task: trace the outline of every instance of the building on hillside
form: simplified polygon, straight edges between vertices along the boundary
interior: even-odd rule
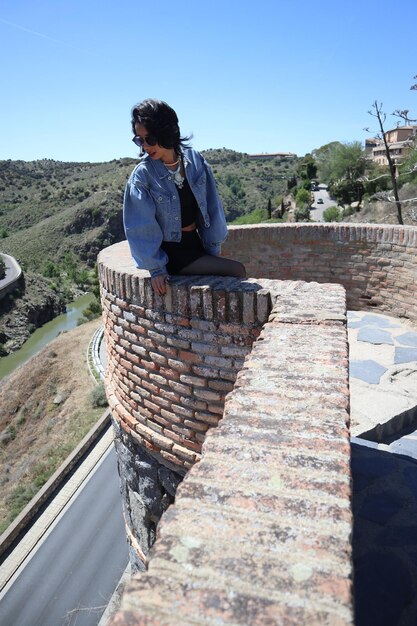
[[[389,147],[390,154],[395,164],[399,163],[403,158],[407,156],[417,135],[417,125],[409,125],[405,126],[401,126],[385,132],[385,137]],[[388,161],[384,143],[381,139],[372,138],[365,141],[365,151],[373,161],[381,165],[388,165]]]
[[[372,153],[373,149],[381,143],[381,140],[380,140],[376,138],[367,138],[365,141],[365,151],[366,155],[368,158],[372,158]]]
[[[278,158],[282,159],[293,158],[297,156],[295,153],[287,152],[277,152],[275,153],[269,153],[253,154],[249,154],[247,155],[249,159],[273,159]]]

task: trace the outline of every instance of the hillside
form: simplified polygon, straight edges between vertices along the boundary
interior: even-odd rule
[[[271,200],[272,209],[276,208],[287,191],[287,180],[295,175],[299,158],[287,159],[249,159],[247,154],[221,149],[202,152],[211,166],[217,182],[219,191],[225,210],[227,221],[231,222],[238,217],[258,209],[267,209],[268,201]]]
[[[38,490],[94,424],[103,412],[103,407],[95,407],[91,394],[96,385],[88,372],[86,360],[86,349],[94,332],[102,320],[96,320],[62,334],[45,347],[41,352],[0,382],[0,477],[1,493],[0,504],[0,533],[4,530],[13,518]]]
[[[29,268],[40,273],[48,259],[58,264],[68,252],[73,252],[80,261],[91,267],[95,264],[96,253],[103,247],[123,238],[121,208],[123,188],[134,161],[128,159],[104,164],[76,163],[63,163],[45,160],[32,162],[14,161],[0,161],[0,233],[3,237],[0,241],[1,250],[14,256],[22,263],[24,269]]]
[[[0,161],[0,250],[18,258],[24,267],[41,273],[46,261],[60,262],[68,252],[73,252],[82,263],[92,267],[100,249],[124,238],[122,223],[122,199],[125,183],[136,162],[131,159],[123,159],[105,163],[64,163],[46,160],[32,162],[14,161]],[[203,153],[213,168],[228,221],[257,208],[266,208],[270,199],[273,207],[278,196],[282,196],[286,190],[286,179],[294,174],[297,159],[289,161],[282,161],[278,159],[252,161],[244,154],[223,149],[207,151]]]
[[[122,216],[123,193],[126,181],[136,162],[128,158],[104,163],[64,163],[46,159],[32,162],[16,161],[0,161],[0,250],[13,256],[20,262],[26,275],[32,277],[22,282],[19,290],[5,302],[0,302],[0,344],[4,353],[16,349],[34,328],[61,312],[67,302],[84,290],[90,290],[94,279],[93,270],[99,250],[124,239]],[[207,151],[203,153],[213,168],[224,205],[228,221],[257,209],[266,209],[270,201],[272,208],[278,205],[287,185],[287,178],[294,174],[297,160],[283,161],[278,159],[252,161],[244,154],[224,149]],[[40,286],[38,291],[30,287],[36,282]],[[32,313],[38,308],[39,314]]]
[[[349,215],[349,209],[346,216],[342,220],[349,222],[372,223],[398,224],[396,207],[395,203],[372,199],[365,199],[362,206],[359,211],[356,211]],[[402,213],[404,225],[414,225],[417,220],[417,183],[406,183],[399,191],[400,202],[402,200]],[[411,199],[415,200],[409,201]]]

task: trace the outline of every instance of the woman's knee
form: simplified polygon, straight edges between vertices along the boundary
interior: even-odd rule
[[[246,278],[247,274],[246,275],[246,270],[245,266],[241,263],[237,261],[234,262],[237,264],[236,273],[237,271],[236,276],[242,278]]]
[[[241,278],[246,278],[246,270],[243,264],[235,260],[209,255],[204,255],[184,268],[179,272],[182,274],[207,274],[238,277]]]
[[[221,258],[221,263],[222,261],[224,271],[224,275],[227,275],[240,278],[246,278],[246,270],[244,265],[238,261],[230,259],[225,258]]]

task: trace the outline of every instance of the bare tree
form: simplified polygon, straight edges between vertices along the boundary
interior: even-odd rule
[[[410,123],[417,122],[417,119],[412,119],[408,117],[409,110],[401,110],[397,109],[391,114],[394,116],[399,117],[404,120],[404,125],[409,125]]]
[[[412,90],[417,90],[417,83],[413,85],[409,88]],[[414,75],[414,80],[416,80],[417,78],[417,74],[415,77]]]
[[[373,110],[367,111],[370,115],[377,118],[380,129],[380,137],[383,141],[393,188],[394,200],[397,210],[397,219],[399,224],[403,225],[402,208],[398,193],[398,188],[396,174],[396,167],[390,153],[389,147],[384,128],[384,124],[386,119],[386,115],[382,110],[382,105],[375,101],[372,106]]]

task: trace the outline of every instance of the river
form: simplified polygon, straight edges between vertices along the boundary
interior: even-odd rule
[[[67,304],[67,312],[58,316],[35,331],[20,349],[5,357],[0,357],[0,380],[24,363],[38,352],[44,347],[61,332],[70,330],[76,327],[78,321],[82,316],[82,312],[94,299],[94,295],[89,293],[77,298],[74,302]]]

